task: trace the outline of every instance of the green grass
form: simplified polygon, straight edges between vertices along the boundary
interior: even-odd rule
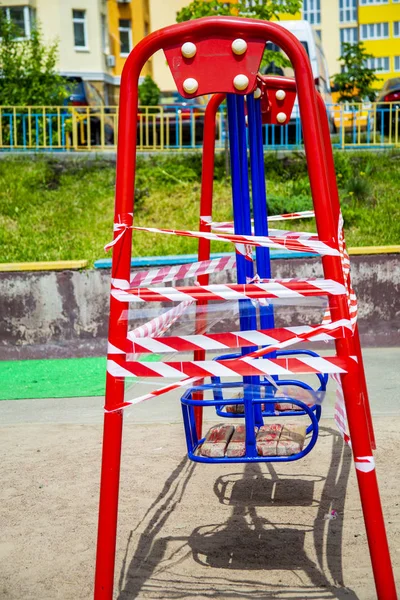
[[[105,256],[103,247],[112,237],[115,173],[114,165],[102,160],[68,160],[40,157],[22,156],[3,158],[0,162],[0,262],[48,261],[55,260],[88,259],[90,264]],[[348,246],[390,245],[400,243],[400,151],[385,152],[337,152],[335,158]],[[175,228],[198,229],[201,164],[200,154],[190,155],[181,154],[140,158],[138,162],[135,219],[135,225]],[[283,158],[269,152],[265,157],[269,210],[271,214],[312,208],[305,160],[302,155],[294,153]],[[173,236],[152,235],[140,232],[134,234],[133,256],[178,254],[196,252],[197,240]],[[225,220],[232,217],[230,186],[224,171],[224,155],[217,155],[214,188],[214,219]],[[313,230],[315,226],[313,220],[296,223],[297,230]],[[227,244],[213,244],[213,251],[231,249]]]

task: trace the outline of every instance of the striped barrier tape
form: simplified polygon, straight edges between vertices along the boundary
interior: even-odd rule
[[[131,335],[135,339],[141,338],[150,339],[155,336],[159,336],[165,333],[179,317],[183,315],[187,308],[193,304],[193,300],[188,300],[182,302],[177,306],[170,310],[140,326],[128,333],[128,340]]]
[[[310,218],[315,216],[314,210],[308,210],[294,213],[290,213],[279,215],[269,215],[266,220],[269,222],[301,219],[306,218]],[[229,227],[233,227],[234,225],[233,221],[221,222],[212,222],[212,217],[201,217],[201,222],[202,224],[210,226],[210,228],[215,229]],[[252,224],[254,224],[254,220],[252,220]]]
[[[187,378],[163,387],[158,389],[154,391],[143,395],[130,400],[127,400],[115,407],[114,409],[110,410],[105,409],[105,412],[116,412],[128,406],[135,405],[154,398],[175,390],[186,386],[191,385],[203,379],[203,376],[199,377]]]
[[[283,279],[281,280],[264,280],[268,283],[252,284],[216,284],[207,286],[169,287],[123,289],[115,287],[116,280],[113,281],[114,287],[111,292],[113,297],[122,302],[172,302],[188,300],[200,300],[204,301],[219,300],[239,300],[267,298],[299,298],[311,296],[330,295],[341,295],[346,294],[346,288],[341,284],[332,280],[318,279]]]
[[[339,431],[345,442],[351,446],[350,436],[348,435],[347,418],[342,384],[340,376],[337,374],[330,374],[330,376],[336,383],[336,396],[334,412],[334,419],[337,427]]]
[[[325,326],[320,325],[279,328],[255,331],[254,330],[211,334],[201,334],[163,337],[149,333],[143,335],[145,326],[137,328],[128,333],[126,345],[116,353],[153,353],[192,352],[200,349],[207,350],[225,350],[235,348],[258,346],[268,346],[273,348],[264,348],[266,353],[303,341],[331,341],[338,338],[348,337],[351,333],[351,323],[347,320],[342,320]],[[255,357],[256,353],[246,355]]]
[[[235,359],[216,361],[209,360],[201,361],[185,361],[145,363],[137,361],[128,361],[121,356],[116,355],[107,361],[107,372],[116,378],[137,377],[154,377],[184,379],[190,377],[196,377],[203,378],[209,376],[226,377],[249,376],[280,375],[331,373],[346,373],[351,366],[347,359],[336,357],[311,357],[264,359],[253,359],[246,356],[239,359]],[[354,359],[356,365],[356,357],[349,357]]]
[[[268,237],[279,238],[293,240],[298,240],[303,242],[314,241],[319,241],[318,234],[311,232],[295,232],[291,230],[275,229],[270,228],[268,232]],[[233,225],[228,225],[224,226],[217,223],[217,227],[211,228],[219,234],[221,233],[233,235],[240,235],[235,233]],[[256,235],[252,227],[252,236]]]
[[[232,269],[236,266],[236,260],[235,256],[229,256],[202,261],[184,265],[162,267],[158,269],[153,269],[146,271],[140,271],[132,273],[129,287],[143,287],[151,285],[197,277],[201,275],[210,274]]]
[[[294,251],[315,253],[325,256],[340,256],[339,250],[317,239],[307,237],[311,234],[305,234],[304,240],[301,234],[298,238],[294,232],[289,236],[258,236],[207,232],[184,230],[175,230],[146,227],[132,227],[137,231],[146,231],[152,233],[159,233],[169,235],[178,235],[186,237],[192,237],[200,239],[204,239],[230,242],[236,245],[249,245],[259,247],[268,247],[283,248]],[[279,230],[274,231],[279,233]]]
[[[107,252],[120,241],[128,229],[134,228],[130,224],[133,217],[133,213],[128,213],[125,215],[120,215],[117,223],[115,223],[113,228],[114,232],[119,232],[119,234],[110,242],[104,246],[105,253]]]

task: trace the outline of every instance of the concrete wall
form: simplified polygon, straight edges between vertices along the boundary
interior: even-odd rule
[[[109,295],[109,271],[94,270],[86,271],[0,273],[0,359],[97,355],[105,353],[106,347]],[[399,345],[400,313],[400,256],[396,255],[352,256],[352,277],[359,301],[359,325],[363,343],[367,345],[384,346]],[[320,260],[315,259],[305,262],[301,260],[273,260],[274,277],[310,277],[321,276]],[[278,325],[301,324],[303,313],[299,307],[289,307],[284,310],[280,309]],[[306,313],[307,322],[317,323],[321,313],[307,308]],[[225,274],[219,274],[219,281],[226,281]],[[229,317],[225,326],[229,327]]]

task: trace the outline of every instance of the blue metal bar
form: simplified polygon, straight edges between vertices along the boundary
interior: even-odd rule
[[[238,234],[251,234],[251,224],[250,201],[246,130],[244,107],[244,98],[240,96],[227,95],[229,136],[231,163],[232,191],[234,223],[234,231]],[[256,456],[256,438],[254,429],[255,425],[261,426],[263,422],[260,406],[254,415],[253,395],[254,387],[245,388],[244,393],[246,436],[246,455],[251,456]],[[242,330],[257,330],[257,320],[255,310],[250,300],[239,301],[240,317],[240,325]],[[252,278],[254,274],[253,269],[253,262],[248,260],[242,254],[236,253],[238,283],[246,283],[248,278]],[[254,386],[259,383],[259,377],[243,377],[244,383]],[[241,354],[247,354],[257,349],[255,348],[244,348]]]
[[[268,221],[265,176],[263,157],[262,130],[260,103],[254,99],[253,95],[247,96],[250,154],[250,161],[252,185],[252,196],[254,220],[254,234],[258,236],[268,236]],[[269,248],[263,247],[256,247],[256,255],[257,273],[262,278],[271,278],[270,252]],[[261,325],[263,329],[274,327],[273,314],[269,307],[263,307],[260,312],[261,318]]]
[[[268,220],[266,190],[262,139],[262,120],[260,102],[254,99],[254,94],[247,96],[249,136],[251,174],[252,184],[252,193],[254,224],[254,234],[258,236],[268,236]],[[266,279],[271,278],[270,249],[263,247],[256,247],[256,255],[257,273],[261,278]],[[272,329],[274,325],[273,309],[271,305],[260,306],[260,324],[262,329]],[[267,405],[267,410],[274,411],[274,405]],[[275,353],[270,353],[268,357],[274,358]]]

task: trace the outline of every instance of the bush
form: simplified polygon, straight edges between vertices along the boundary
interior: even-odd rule
[[[139,104],[143,106],[155,106],[159,104],[161,91],[157,84],[153,80],[150,75],[146,75],[143,82],[139,86]]]

